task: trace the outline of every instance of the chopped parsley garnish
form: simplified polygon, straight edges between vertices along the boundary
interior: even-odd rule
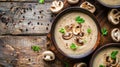
[[[116,55],[118,54],[118,51],[112,51],[111,56],[112,59],[116,59]]]
[[[103,36],[105,36],[109,33],[108,32],[106,28],[102,28],[101,31]]]
[[[40,51],[41,49],[39,46],[35,45],[31,47],[33,51]]]
[[[69,65],[66,61],[65,63],[64,61],[65,67],[69,67]]]
[[[64,34],[65,33],[65,29],[63,28],[62,28],[58,31]]]
[[[87,30],[88,35],[89,34],[93,31],[89,28]]]
[[[70,47],[72,50],[76,50],[77,49],[77,45],[73,43],[72,43]]]
[[[44,3],[44,0],[39,0],[39,3],[42,4]]]
[[[99,67],[106,67],[103,65],[99,65]]]
[[[80,24],[85,22],[85,20],[79,16],[77,16],[75,20],[76,20],[76,22]]]

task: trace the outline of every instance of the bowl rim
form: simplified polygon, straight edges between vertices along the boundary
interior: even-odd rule
[[[59,52],[63,55],[68,58],[75,59],[81,59],[89,55],[96,49],[99,44],[101,35],[100,33],[101,33],[100,29],[100,25],[99,25],[98,21],[94,15],[95,14],[93,14],[90,12],[82,8],[76,7],[70,7],[68,8],[67,8],[58,14],[55,18],[52,25],[50,33],[51,35],[51,39],[52,43],[58,51]],[[60,18],[64,15],[70,12],[73,12],[74,11],[78,12],[79,11],[84,13],[91,17],[95,23],[97,27],[98,32],[97,39],[97,40],[94,47],[91,49],[92,50],[86,53],[82,56],[76,57],[71,57],[65,54],[57,45],[54,34],[55,30],[55,28],[56,24],[59,19]]]
[[[120,8],[120,5],[112,5],[104,4],[106,3],[99,1],[101,0],[97,0],[99,3],[106,7],[111,8]]]
[[[97,49],[92,56],[91,60],[90,58],[89,66],[92,67],[93,67],[92,64],[93,66],[93,62],[97,54],[102,50],[106,48],[113,47],[118,47],[116,46],[120,47],[120,43],[110,43],[106,44]]]

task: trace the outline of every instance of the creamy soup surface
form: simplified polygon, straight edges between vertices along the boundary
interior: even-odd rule
[[[120,0],[99,0],[102,2],[108,5],[120,5]]]
[[[102,50],[98,53],[94,59],[93,64],[93,66],[91,67],[103,67],[101,66],[106,67],[120,67],[120,48],[112,47],[108,48],[107,48],[103,50]],[[115,55],[116,59],[112,59],[111,56],[112,52],[116,52],[117,50],[117,54]]]
[[[73,12],[66,14],[60,18],[60,19],[57,23],[55,29],[55,34],[54,32],[56,42],[59,49],[67,55],[67,56],[72,57],[78,57],[83,55],[88,52],[92,50],[92,49],[95,45],[97,40],[98,32],[98,30],[96,24],[93,20],[92,18],[87,15],[83,13],[77,12]],[[80,24],[76,22],[76,17],[77,17],[79,16],[86,21],[83,22],[85,23],[80,23]],[[60,30],[61,28],[65,29],[65,33],[61,33]],[[69,38],[66,36],[70,35],[67,33],[71,33],[72,35],[71,34]],[[74,44],[72,47],[71,44]],[[74,48],[75,47],[77,48]]]

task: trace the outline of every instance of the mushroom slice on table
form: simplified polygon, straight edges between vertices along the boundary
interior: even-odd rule
[[[68,40],[72,38],[73,36],[72,32],[66,32],[66,33],[62,35],[62,38],[66,40]]]
[[[120,11],[117,9],[113,9],[109,12],[108,16],[108,20],[113,24],[116,25],[120,23]]]
[[[70,4],[76,4],[80,1],[78,0],[68,0],[66,1]]]
[[[114,41],[119,42],[120,42],[120,29],[118,28],[114,28],[111,32],[111,36]]]
[[[92,13],[94,13],[96,9],[94,5],[93,5],[89,2],[86,1],[84,2],[80,5],[80,7],[89,11]]]
[[[77,63],[72,67],[87,67],[87,64],[82,62],[81,63]]]
[[[55,13],[56,14],[60,12],[63,8],[64,7],[64,3],[61,1],[53,1],[51,7],[50,8],[51,12]]]
[[[46,61],[51,61],[55,59],[55,56],[53,52],[51,51],[46,51],[42,53],[43,59]]]

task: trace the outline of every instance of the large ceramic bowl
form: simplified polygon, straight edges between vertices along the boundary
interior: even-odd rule
[[[120,43],[109,43],[111,44],[107,44],[98,49],[93,55],[91,60],[90,63],[90,67],[119,67],[120,65]]]
[[[73,7],[75,8],[69,8],[64,10],[59,14],[57,16],[53,22],[53,24],[51,30],[51,36],[52,44],[54,45],[58,52],[57,54],[60,54],[64,56],[65,57],[75,59],[79,59],[87,56],[93,52],[95,50],[99,43],[100,37],[100,28],[97,20],[93,14],[86,10],[81,8]],[[54,52],[56,52],[55,49]],[[60,57],[60,56],[61,55],[57,56]]]

